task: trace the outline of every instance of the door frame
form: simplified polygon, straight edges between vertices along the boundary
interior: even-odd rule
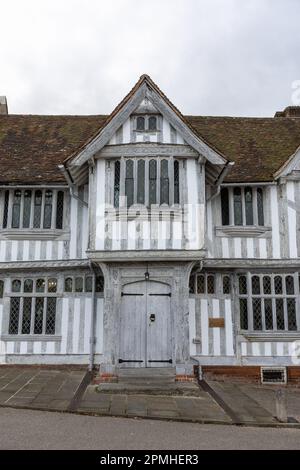
[[[145,299],[146,305],[145,324],[146,322],[145,331],[145,359],[144,364],[139,368],[155,368],[155,366],[148,366],[148,350],[147,346],[148,340],[148,334],[147,301],[147,283],[154,283],[158,285],[162,285],[167,286],[169,290],[170,300],[169,318],[170,330],[170,359],[172,359],[172,363],[163,367],[175,367],[175,355],[174,332],[174,315],[172,315],[173,307],[173,299],[172,286],[170,283],[154,279],[149,280],[140,279],[124,283],[121,288],[121,300],[124,293],[124,289],[129,286],[136,285],[144,285],[146,293]],[[118,353],[119,351],[118,358],[121,354],[120,347],[121,343],[122,327],[122,299],[120,305],[120,312],[118,328],[119,332],[118,331],[119,344]],[[124,362],[125,366],[118,364],[119,367],[130,367],[130,364],[126,365]],[[158,363],[157,368],[162,367],[162,366]]]

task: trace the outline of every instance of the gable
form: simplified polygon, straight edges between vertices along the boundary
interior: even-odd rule
[[[118,129],[112,136],[107,145],[116,145],[134,143],[150,142],[151,143],[178,144],[182,145],[186,143],[181,133],[176,131],[172,124],[155,108],[147,98],[144,98],[131,115]],[[137,121],[138,117],[144,119],[144,130],[138,130],[137,125]],[[156,122],[156,128],[151,130],[149,127],[149,118],[154,118]]]
[[[152,81],[149,76],[142,76],[139,81],[132,90],[117,107],[109,117],[103,128],[94,137],[89,140],[77,154],[69,158],[67,163],[69,168],[82,166],[114,138],[121,126],[126,126],[126,122],[135,111],[138,108],[143,105],[143,101],[147,100],[173,127],[176,131],[184,140],[189,145],[212,164],[224,166],[227,162],[226,158],[217,151],[209,146],[192,128],[181,114]]]

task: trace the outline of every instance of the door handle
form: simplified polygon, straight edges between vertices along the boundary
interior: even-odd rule
[[[149,319],[150,317],[150,322],[154,322],[155,320],[155,314],[150,314],[150,315]]]

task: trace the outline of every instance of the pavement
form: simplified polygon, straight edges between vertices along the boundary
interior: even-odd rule
[[[131,450],[196,450],[245,449],[258,450],[262,449],[275,450],[300,450],[300,429],[271,428],[247,427],[212,424],[203,424],[160,420],[86,416],[70,413],[64,413],[27,410],[23,409],[0,408],[0,420],[2,432],[0,434],[0,450],[97,450],[97,458],[106,455],[109,450],[124,450],[124,456]],[[35,455],[30,454],[34,461]]]
[[[73,413],[127,418],[131,417],[218,424],[241,424],[249,426],[284,426],[298,428],[300,433],[300,388],[286,387],[287,411],[289,423],[280,424],[276,418],[275,395],[276,386],[263,386],[255,384],[213,381],[203,382],[201,387],[195,384],[183,386],[176,385],[177,392],[170,395],[163,390],[152,393],[146,390],[132,390],[127,393],[117,387],[114,392],[109,392],[109,387],[100,393],[96,385],[89,384],[90,380],[86,370],[70,368],[59,369],[19,366],[10,367],[6,366],[0,366],[0,407],[11,407],[38,410],[75,412]]]
[[[0,405],[5,406],[27,408],[51,410],[67,411],[86,373],[86,370],[70,369],[47,369],[35,367],[14,367],[0,366]]]

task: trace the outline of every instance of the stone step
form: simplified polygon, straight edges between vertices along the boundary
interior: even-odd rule
[[[123,383],[101,383],[97,388],[97,392],[105,394],[134,394],[157,395],[163,395],[170,396],[174,395],[185,396],[200,396],[200,390],[197,384],[193,382],[177,382],[170,384],[147,384],[147,385]]]
[[[117,373],[118,377],[123,379],[124,378],[160,378],[164,379],[175,378],[176,373],[175,368],[171,367],[166,368],[120,368]]]

